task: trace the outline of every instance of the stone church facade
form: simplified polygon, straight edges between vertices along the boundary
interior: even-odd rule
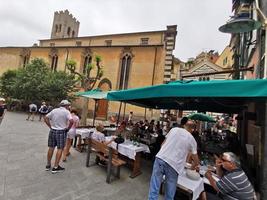
[[[51,35],[51,39],[43,39],[33,46],[29,47],[0,47],[0,75],[8,69],[16,69],[24,66],[31,60],[35,58],[41,58],[45,60],[52,70],[66,70],[66,61],[71,59],[76,61],[78,69],[82,73],[85,66],[89,63],[94,63],[94,55],[101,55],[104,74],[103,78],[96,85],[103,90],[115,90],[119,89],[140,87],[164,83],[170,81],[172,76],[174,59],[173,52],[175,45],[177,31],[176,30],[176,25],[172,26],[167,26],[165,30],[145,32],[140,32],[116,34],[78,37],[79,26],[80,24],[66,9],[65,11],[55,12]],[[97,112],[99,117],[105,119],[110,115],[118,112],[119,103],[100,100]],[[127,105],[125,109],[126,114],[132,111],[137,115],[143,115],[145,109]],[[89,101],[89,112],[93,110],[93,102]],[[82,100],[77,100],[76,106],[80,107]],[[154,111],[147,111],[148,117]]]

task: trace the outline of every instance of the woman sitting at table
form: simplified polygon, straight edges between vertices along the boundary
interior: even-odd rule
[[[96,126],[96,130],[93,133],[91,137],[92,139],[105,144],[105,145],[109,145],[112,141],[114,141],[115,138],[113,138],[109,141],[106,140],[104,133],[102,133],[104,129],[104,126],[101,124],[100,124]],[[105,160],[102,160],[97,156],[95,160],[96,164],[103,165],[101,166],[106,166],[107,164]]]
[[[95,141],[101,142],[107,145],[111,143],[113,140],[114,142],[114,138],[109,141],[107,141],[103,132],[104,130],[104,126],[101,124],[100,124],[96,126],[96,129],[93,133],[91,137],[93,138],[91,139],[97,140]]]

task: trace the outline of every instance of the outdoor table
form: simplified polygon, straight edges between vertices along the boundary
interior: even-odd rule
[[[104,131],[106,131],[108,136],[114,135],[115,131],[116,133],[117,128],[115,127],[106,127],[105,126]]]
[[[187,177],[186,172],[186,168],[180,175],[179,173],[177,184],[177,188],[182,191],[186,193],[190,198],[190,199],[195,200],[199,198],[201,194],[204,190],[204,184],[206,184],[210,185],[210,183],[207,178],[201,176],[199,180],[193,180]],[[201,166],[200,168],[201,174],[205,174],[208,168],[205,166]],[[213,173],[213,178],[217,181],[219,180],[217,176],[214,174]],[[165,180],[165,176],[163,179]]]
[[[76,135],[80,135],[81,137],[81,139],[85,139],[89,137],[90,133],[94,132],[95,129],[93,128],[88,129],[90,128],[77,128],[76,131]]]
[[[149,147],[147,145],[143,144],[140,143],[140,146],[133,145],[133,142],[129,141],[131,140],[126,140],[125,142],[118,145],[118,152],[122,155],[126,156],[127,157],[132,161],[133,161],[133,166],[132,171],[130,177],[133,178],[141,174],[141,168],[140,170],[141,164],[141,152],[145,152],[150,153]],[[117,149],[117,142],[116,144],[113,140],[110,145],[112,148]],[[112,137],[106,137],[107,142],[108,141],[111,140]]]
[[[74,141],[74,148],[76,147],[77,139],[77,137],[80,137],[80,140],[84,139],[89,138],[90,134],[90,133],[94,132],[95,129],[93,128],[77,128],[76,131],[76,135]]]
[[[204,190],[204,182],[203,178],[201,178],[198,180],[193,180],[189,179],[186,175],[186,171],[184,169],[183,173],[179,174],[178,180],[177,184],[179,188],[188,192],[192,198],[192,200],[196,200]]]

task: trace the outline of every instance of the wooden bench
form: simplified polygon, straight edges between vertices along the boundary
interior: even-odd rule
[[[86,167],[90,167],[90,156],[93,151],[99,159],[107,162],[107,175],[106,182],[109,183],[110,183],[111,179],[111,174],[113,173],[113,169],[115,166],[116,170],[115,177],[120,178],[120,168],[121,166],[126,164],[126,162],[122,160],[118,157],[118,151],[110,147],[103,143],[97,141],[91,138],[89,138],[88,141],[88,146],[86,163]]]

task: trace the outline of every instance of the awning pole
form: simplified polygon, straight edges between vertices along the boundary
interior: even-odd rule
[[[144,120],[146,120],[146,107],[145,110]]]
[[[119,111],[116,124],[116,126],[117,128],[119,123],[121,110],[122,103],[121,101],[120,104]]]
[[[98,100],[94,99],[95,101],[95,105],[93,119],[93,128],[95,125],[96,111],[97,107],[97,101]]]

